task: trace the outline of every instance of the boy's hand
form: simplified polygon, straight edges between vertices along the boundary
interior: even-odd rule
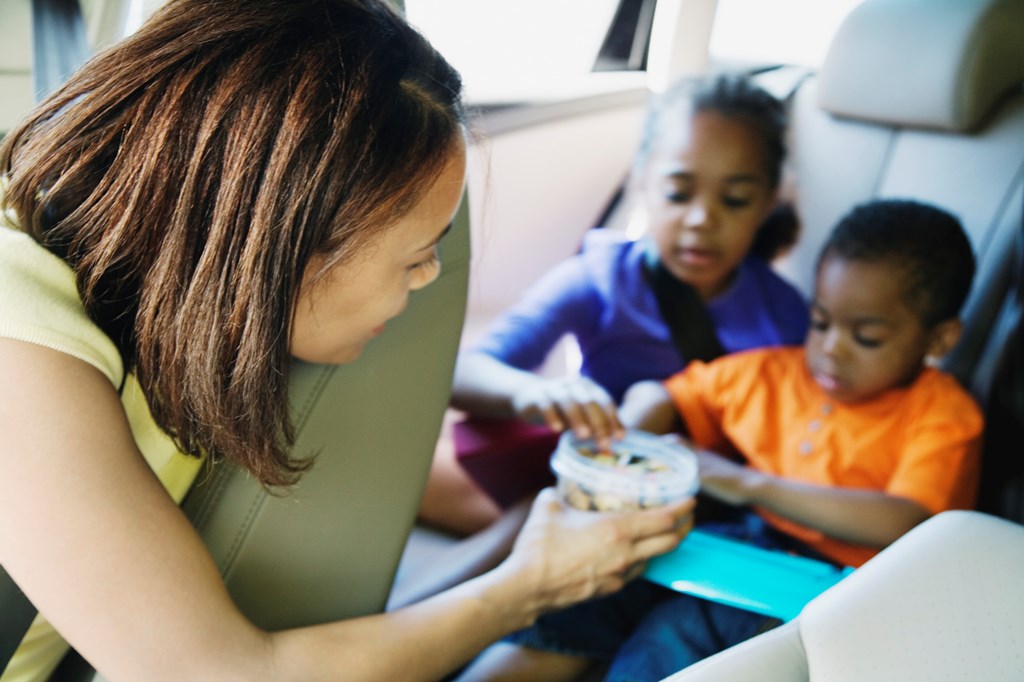
[[[697,455],[702,491],[714,498],[732,505],[743,505],[753,503],[753,493],[764,481],[766,477],[763,473],[707,450],[693,448]]]
[[[619,412],[621,422],[627,427],[658,434],[665,434],[675,430],[678,419],[672,400],[662,384],[657,381],[644,381],[633,385],[626,391]]]

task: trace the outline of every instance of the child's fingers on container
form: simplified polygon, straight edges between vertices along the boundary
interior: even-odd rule
[[[566,421],[560,408],[552,403],[539,410],[543,418],[545,424],[554,431],[559,432],[571,427],[571,424]]]
[[[599,448],[603,450],[611,449],[611,443],[621,429],[614,405],[609,403],[601,403],[591,402],[582,406],[583,415],[591,431],[591,435],[596,441]]]
[[[598,437],[605,429],[604,425],[605,419],[603,415],[605,400],[602,389],[582,378],[565,382],[561,387],[561,393],[558,400],[560,408],[571,430],[580,438]]]
[[[553,430],[559,432],[566,428],[566,423],[563,417],[562,412],[557,404],[541,392],[533,395],[528,399],[521,400],[516,403],[516,413],[525,420],[532,423],[544,424]]]
[[[564,393],[558,382],[544,379],[527,382],[512,395],[511,402],[514,412],[521,418],[534,423],[542,423],[557,431],[564,430],[565,424],[560,406]]]

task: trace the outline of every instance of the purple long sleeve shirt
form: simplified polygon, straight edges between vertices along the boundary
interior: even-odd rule
[[[533,370],[540,366],[557,342],[566,334],[574,335],[583,354],[581,373],[604,387],[619,402],[628,387],[641,380],[664,379],[685,367],[642,269],[647,240],[631,241],[615,232],[597,230],[587,233],[581,253],[556,266],[527,291],[523,298],[495,321],[475,348],[520,369]],[[799,292],[758,258],[748,257],[740,266],[737,278],[728,290],[706,303],[720,342],[727,353],[763,346],[802,344],[809,324],[808,305]]]

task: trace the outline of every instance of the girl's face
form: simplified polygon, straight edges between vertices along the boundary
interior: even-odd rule
[[[465,148],[460,144],[432,186],[417,205],[362,253],[334,268],[313,284],[308,284],[318,265],[313,261],[307,268],[296,306],[290,344],[291,355],[303,361],[326,364],[350,363],[360,356],[367,343],[382,332],[386,323],[404,310],[410,292],[426,287],[440,276],[440,262],[437,249],[438,243],[447,231],[462,195],[465,172]]]
[[[815,296],[812,305],[810,330],[805,345],[806,363],[813,378],[828,395],[838,402],[855,403],[873,398],[890,389],[910,384],[921,370],[925,357],[929,355],[941,356],[952,347],[959,335],[959,323],[954,319],[929,328],[925,327],[919,314],[907,306],[900,295],[906,274],[891,263],[853,261],[831,256],[823,262],[816,278]]]
[[[730,119],[714,112],[702,112],[692,116],[672,140],[660,141],[646,170],[645,195],[652,233],[662,262],[677,278],[694,286],[705,300],[715,296],[729,287],[735,269],[746,256],[759,227],[774,205],[776,193],[770,182],[763,141],[755,129],[739,119]]]

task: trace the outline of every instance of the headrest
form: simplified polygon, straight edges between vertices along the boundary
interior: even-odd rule
[[[849,14],[836,34],[819,73],[819,105],[828,112],[841,116],[912,127],[934,128],[961,132],[977,127],[1002,96],[1024,84],[1024,3],[1020,0],[866,0]]]

